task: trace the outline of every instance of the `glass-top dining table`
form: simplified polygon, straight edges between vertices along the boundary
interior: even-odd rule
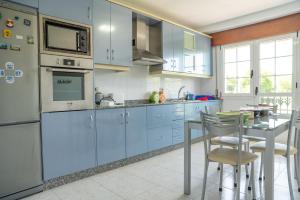
[[[274,150],[275,138],[279,135],[283,133],[288,130],[290,119],[279,116],[275,117],[265,118],[259,118],[254,120],[250,120],[244,127],[244,134],[246,135],[260,137],[265,138],[266,142],[266,151],[264,154],[264,158],[265,192],[264,196],[266,200],[274,200]],[[184,130],[184,194],[189,195],[191,192],[191,138],[191,129],[202,129],[201,120],[189,120],[185,121]]]

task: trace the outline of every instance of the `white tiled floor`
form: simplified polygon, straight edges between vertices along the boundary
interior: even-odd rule
[[[183,148],[136,163],[114,170],[87,178],[62,186],[53,189],[24,199],[25,200],[177,200],[196,200],[201,198],[202,181],[203,173],[203,147],[202,143],[197,143],[192,146],[192,194],[188,196],[183,195]],[[208,183],[206,193],[206,199],[210,200],[225,199],[233,199],[235,192],[232,179],[232,169],[229,165],[225,167],[224,177],[223,192],[218,192],[219,174],[216,168],[216,164],[211,164],[208,173]],[[275,199],[282,200],[289,200],[289,193],[287,181],[285,160],[284,158],[276,157]],[[242,181],[241,194],[241,199],[252,199],[251,195],[247,190],[245,183],[246,178],[244,174]],[[256,191],[258,199],[263,199],[262,183],[256,179],[257,187]],[[295,180],[294,187],[295,199],[300,199],[300,193],[297,192],[297,185]],[[257,161],[256,169],[260,161]]]

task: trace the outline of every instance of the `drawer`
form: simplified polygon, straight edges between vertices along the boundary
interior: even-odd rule
[[[159,105],[157,106],[148,106],[147,109],[147,128],[154,128],[158,127],[167,126],[171,124],[172,120],[172,114],[173,116],[172,109],[172,105]]]

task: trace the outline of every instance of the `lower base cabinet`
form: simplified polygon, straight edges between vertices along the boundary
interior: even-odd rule
[[[177,121],[173,121],[172,126],[172,143],[173,145],[178,144],[184,142],[184,120],[175,120]]]
[[[172,128],[169,126],[164,126],[166,127],[161,127],[149,129],[147,130],[148,142],[148,151],[152,151],[155,150],[172,145]]]
[[[143,153],[147,152],[147,133],[146,129],[147,123],[146,125],[147,120],[146,115],[146,107],[136,107],[132,108],[127,108],[125,113],[126,119],[126,156],[129,157],[135,156]]]
[[[42,113],[42,147],[44,180],[52,179],[61,176],[87,169],[92,168],[96,166],[96,134],[94,120],[94,110],[89,110],[85,111],[58,112],[50,113]]]
[[[113,162],[119,160],[126,158],[125,147],[125,111],[124,107],[119,109],[105,109],[96,111],[96,117],[97,139],[97,153],[98,165],[101,165]]]

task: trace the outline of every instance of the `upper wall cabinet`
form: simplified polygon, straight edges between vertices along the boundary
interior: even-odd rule
[[[180,72],[182,71],[183,61],[183,55],[184,33],[183,29],[167,22],[163,22],[162,29],[162,40],[163,46],[162,44],[163,52],[163,58],[168,62],[163,66],[163,70],[172,71],[176,71]]]
[[[40,0],[10,0],[10,1],[18,3],[29,6],[37,8],[38,6],[38,1]]]
[[[93,0],[39,0],[39,12],[42,14],[60,18],[77,22],[85,24],[92,24],[92,8]]]
[[[205,36],[198,34],[196,36],[196,47],[195,66],[195,73],[204,74],[202,75],[212,76],[212,64],[211,60],[212,58],[211,39]]]
[[[94,60],[95,64],[108,64],[122,66],[132,66],[132,11],[128,9],[104,0],[94,0],[93,14],[94,34]]]

